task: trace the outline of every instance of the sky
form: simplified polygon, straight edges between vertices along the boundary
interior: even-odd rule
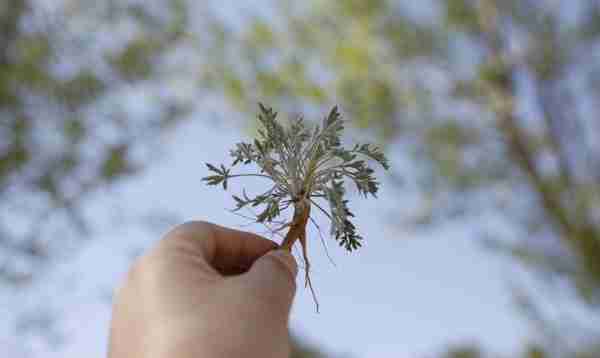
[[[313,302],[299,275],[298,290],[291,315],[291,330],[301,337],[331,353],[351,353],[355,357],[415,357],[434,352],[451,343],[478,341],[495,351],[510,352],[519,349],[529,334],[526,325],[519,319],[504,281],[505,265],[488,252],[481,250],[473,241],[474,233],[458,225],[451,225],[424,235],[401,230],[392,219],[395,207],[410,205],[384,181],[378,200],[365,200],[356,196],[350,198],[357,218],[356,223],[367,244],[355,253],[348,254],[332,243],[328,248],[336,266],[329,262],[314,230],[310,250],[313,268],[313,282],[321,304],[321,312],[316,314]],[[229,193],[203,185],[200,179],[207,174],[203,162],[228,162],[227,153],[234,144],[247,136],[234,121],[218,120],[232,117],[230,113],[196,112],[191,120],[160,142],[162,157],[142,175],[120,185],[107,198],[97,199],[94,210],[109,212],[118,206],[109,228],[99,231],[79,253],[46,274],[38,285],[14,297],[15,307],[34,306],[42,302],[56,307],[57,329],[65,341],[56,348],[49,348],[45,341],[33,339],[30,347],[19,352],[24,357],[105,357],[110,316],[110,295],[120,282],[134,256],[160,239],[161,234],[126,222],[140,213],[162,211],[176,215],[179,221],[202,220],[261,233],[264,229],[259,226],[245,227],[246,221],[228,211],[233,205],[230,195],[242,187],[232,183]],[[260,190],[260,183],[249,183],[248,190]],[[318,220],[324,228],[328,222]]]

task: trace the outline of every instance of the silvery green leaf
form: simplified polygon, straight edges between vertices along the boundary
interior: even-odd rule
[[[261,207],[261,212],[256,215],[257,222],[272,222],[288,207],[295,205],[299,197],[328,200],[329,205],[327,216],[331,221],[331,234],[344,248],[351,251],[361,246],[361,238],[351,220],[354,216],[348,207],[348,201],[345,197],[344,180],[349,179],[364,196],[376,194],[379,185],[372,170],[365,161],[357,159],[360,155],[375,160],[385,168],[389,168],[387,160],[379,148],[367,144],[357,145],[350,149],[344,148],[341,144],[341,137],[344,127],[342,118],[338,108],[334,107],[319,125],[309,126],[300,116],[285,126],[277,118],[277,113],[271,108],[259,103],[259,122],[258,137],[250,143],[239,142],[230,153],[234,166],[241,163],[246,164],[255,163],[259,169],[258,173],[231,174],[231,170],[223,165],[215,166],[207,163],[207,168],[215,174],[202,179],[209,185],[222,184],[225,190],[229,179],[245,176],[252,176],[271,179],[273,185],[270,190],[254,197],[249,197],[244,190],[242,197],[232,196],[236,203],[236,210],[246,207]]]

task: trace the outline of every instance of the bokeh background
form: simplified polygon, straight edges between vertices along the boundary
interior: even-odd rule
[[[346,140],[365,139],[381,144],[392,161],[391,172],[378,172],[383,184],[379,199],[364,201],[354,194],[350,200],[366,245],[354,254],[345,253],[329,240],[330,263],[316,231],[312,231],[313,281],[322,305],[318,315],[308,292],[300,288],[290,320],[296,346],[293,357],[504,357],[527,358],[600,356],[600,123],[600,0],[432,0],[254,1],[129,0],[5,0],[0,3],[0,357],[105,357],[112,292],[132,261],[176,223],[199,218],[264,234],[264,229],[226,211],[234,205],[229,194],[203,185],[204,162],[225,162],[233,143],[253,136],[258,101],[273,106],[284,120],[302,114],[309,120],[320,120],[336,103],[349,123]],[[259,183],[244,183],[247,190],[259,190]]]

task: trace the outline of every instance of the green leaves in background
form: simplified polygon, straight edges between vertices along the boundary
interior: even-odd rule
[[[61,248],[60,238],[67,240],[70,234],[80,236],[87,222],[80,213],[86,196],[100,189],[107,188],[141,169],[149,162],[150,156],[144,156],[153,140],[184,114],[186,105],[171,98],[154,98],[152,115],[142,118],[127,109],[130,104],[124,95],[143,83],[148,94],[153,86],[165,86],[164,69],[157,71],[157,67],[175,46],[187,23],[183,1],[162,2],[167,11],[156,14],[124,4],[96,4],[87,7],[83,2],[71,7],[58,4],[52,13],[25,0],[14,0],[7,6],[0,6],[0,131],[0,247],[5,251],[0,262],[0,280],[9,285],[28,283],[34,277],[41,263],[51,260],[56,255],[48,247]],[[122,44],[120,48],[102,48],[102,36],[112,36],[113,44]],[[136,29],[135,35],[127,37],[120,34],[125,24]],[[5,224],[18,221],[31,230],[14,229]],[[46,232],[60,231],[60,235],[47,236]],[[85,31],[77,30],[83,23],[87,26]]]

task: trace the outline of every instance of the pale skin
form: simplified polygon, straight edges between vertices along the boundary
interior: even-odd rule
[[[289,314],[295,291],[296,262],[288,251],[279,249],[274,242],[250,233],[230,229],[204,222],[191,222],[176,227],[132,265],[121,287],[117,290],[114,302],[109,345],[109,358],[158,358],[173,357],[182,358],[215,357],[288,357],[290,352],[288,324]]]

